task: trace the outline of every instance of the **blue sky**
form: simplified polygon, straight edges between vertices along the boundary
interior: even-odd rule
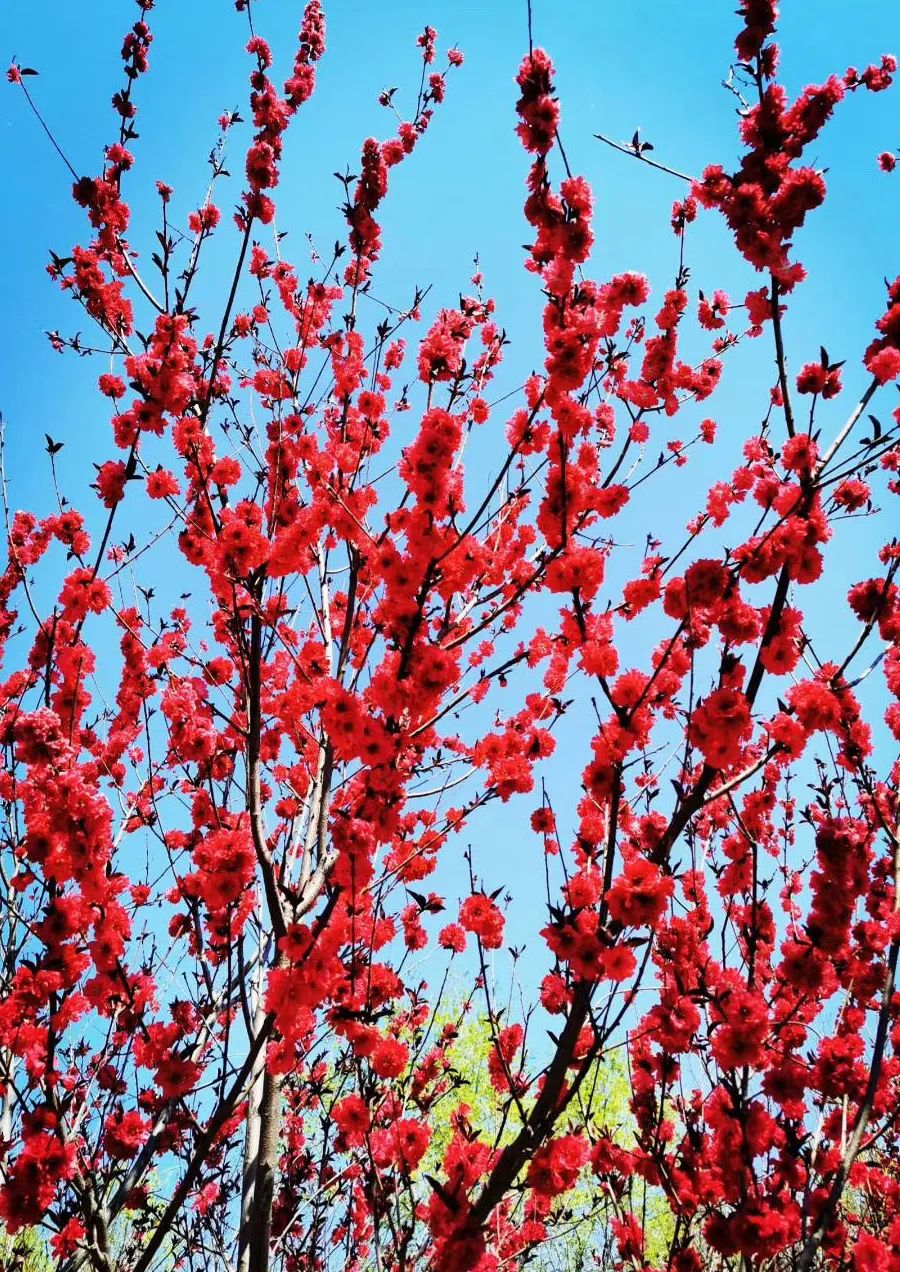
[[[392,118],[375,103],[381,88],[399,85],[398,108],[411,112],[419,77],[415,37],[427,20],[438,29],[441,49],[456,43],[467,56],[421,147],[394,175],[383,217],[385,248],[374,291],[390,303],[404,304],[417,284],[432,284],[429,306],[451,305],[468,285],[475,253],[512,342],[496,393],[516,387],[541,360],[538,287],[521,266],[528,232],[521,211],[527,161],[514,135],[515,71],[527,44],[525,0],[394,0],[383,6],[340,0],[327,4],[328,46],[316,94],[289,132],[280,189],[278,228],[289,233],[282,251],[308,273],[307,231],[323,254],[342,232],[341,190],[331,173],[355,166],[363,138],[388,135]],[[720,84],[731,59],[736,20],[722,0],[689,3],[533,0],[534,37],[556,60],[564,142],[572,167],[592,180],[597,200],[597,246],[587,273],[601,278],[626,267],[647,272],[657,295],[671,284],[678,256],[667,218],[680,184],[598,144],[594,132],[625,140],[639,126],[660,159],[693,174],[709,161],[731,165],[737,150],[735,101]],[[87,332],[87,325],[44,274],[49,247],[63,254],[84,236],[83,214],[69,199],[70,179],[16,90],[5,86],[0,96],[0,144],[7,184],[0,215],[6,257],[0,309],[0,405],[6,420],[12,504],[46,512],[53,505],[43,433],[66,441],[58,461],[64,489],[80,505],[93,468],[112,454],[107,412],[93,387],[100,365],[53,353],[43,331]],[[877,171],[875,154],[900,146],[895,94],[857,94],[843,105],[810,158],[831,172],[829,199],[796,239],[812,280],[793,301],[787,327],[795,367],[826,345],[833,358],[847,358],[846,392],[821,420],[828,434],[839,428],[853,392],[866,384],[858,362],[884,301],[883,278],[897,272],[898,181]],[[158,207],[152,188],[157,177],[175,186],[174,217],[182,219],[204,199],[205,163],[222,110],[247,107],[246,23],[229,0],[157,0],[150,75],[138,83],[137,167],[127,186],[135,211],[130,241],[148,261]],[[119,0],[18,2],[0,15],[0,54],[40,70],[29,86],[78,172],[96,173],[115,123],[108,101],[120,84],[119,44],[134,7]],[[851,64],[861,67],[900,45],[900,10],[882,0],[855,0],[852,10],[836,0],[802,0],[787,5],[781,32],[785,84],[791,93]],[[669,502],[654,495],[633,526],[637,552],[648,530],[663,531],[693,514],[708,481],[731,473],[739,443],[760,421],[772,375],[771,353],[761,340],[737,356],[716,399],[674,430],[682,438],[708,413],[736,446],[715,451],[721,472],[702,460]],[[692,292],[723,287],[739,298],[759,281],[734,256],[725,227],[709,214],[691,231]],[[528,799],[520,814],[493,808],[485,822],[496,848],[481,859],[489,887],[504,882],[521,863],[537,867],[539,848],[524,825]],[[292,0],[259,0],[255,25],[276,49],[278,72],[288,73],[302,6]],[[835,615],[875,530],[852,525],[833,559],[835,582],[817,590],[816,606]],[[225,233],[199,298],[212,314],[229,282],[234,241]],[[568,753],[548,766],[548,779],[564,803],[576,795],[585,749],[574,760]],[[239,176],[246,131],[232,140],[232,170]],[[482,457],[489,466],[497,451],[487,434]],[[227,213],[238,192],[234,186],[221,203]]]

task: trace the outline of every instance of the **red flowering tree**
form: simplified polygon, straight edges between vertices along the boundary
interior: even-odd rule
[[[592,190],[567,164],[550,55],[527,47],[510,101],[526,158],[527,259],[546,356],[512,404],[491,402],[506,339],[481,284],[414,335],[424,297],[369,326],[362,311],[383,251],[379,217],[394,166],[414,160],[460,53],[440,54],[431,27],[420,36],[421,91],[388,139],[363,141],[357,175],[345,177],[344,235],[309,283],[282,256],[273,221],[285,133],[312,93],[326,38],[322,4],[309,0],[287,80],[276,79],[270,46],[250,28],[249,142],[233,229],[215,203],[237,114],[223,116],[208,195],[183,226],[173,218],[170,187],[158,182],[160,227],[150,268],[132,246],[127,198],[140,79],[148,69],[151,0],[144,0],[124,42],[116,131],[97,176],[72,175],[87,234],[49,272],[96,326],[112,437],[93,492],[66,492],[51,515],[7,511],[8,558],[0,582],[4,955],[0,985],[0,1211],[12,1243],[70,1272],[186,1268],[480,1272],[538,1266],[577,1223],[580,1267],[900,1269],[900,1028],[895,980],[900,942],[900,557],[892,502],[899,491],[900,278],[843,368],[826,355],[789,372],[787,316],[804,276],[793,238],[827,194],[814,143],[848,94],[889,88],[893,57],[788,95],[779,83],[773,0],[741,0],[732,80],[742,98],[739,162],[688,178],[671,214],[679,264],[670,289],[654,301],[643,274],[592,275]],[[543,980],[511,998],[499,979],[507,925],[502,888],[528,879],[491,879],[478,845],[485,804],[503,800],[544,854]],[[769,342],[773,368],[734,468],[707,406],[739,343]],[[689,227],[700,214],[724,216],[751,283],[743,299],[688,288]],[[719,481],[694,493],[692,520],[651,538],[637,570],[616,551],[702,447],[719,447]],[[488,1027],[491,1117],[469,1102],[441,989],[451,964]],[[806,602],[850,519],[863,517],[872,550],[845,599],[853,635]],[[212,322],[193,306],[209,243],[232,235],[234,265]],[[580,798],[561,807],[541,779],[565,717],[579,721],[564,761],[582,772]],[[604,1063],[628,1054],[629,1112],[615,1123],[597,1113]],[[197,581],[184,600],[146,550],[159,539]],[[471,846],[464,895],[436,888],[464,833]],[[121,516],[142,503],[146,540],[121,542]],[[489,435],[494,466],[467,465],[467,441]],[[8,72],[32,104],[28,67]],[[631,159],[680,173],[650,159],[636,134]],[[415,954],[433,946],[427,985]],[[841,371],[863,387],[848,404]]]

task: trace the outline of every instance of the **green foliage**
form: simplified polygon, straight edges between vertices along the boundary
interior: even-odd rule
[[[423,1174],[439,1176],[442,1159],[453,1134],[450,1115],[461,1104],[468,1106],[467,1120],[479,1137],[501,1148],[514,1138],[535,1097],[530,1093],[517,1102],[494,1088],[490,1080],[489,1059],[494,1049],[492,1027],[486,1015],[468,1015],[447,1010],[435,1020],[435,1031],[463,1017],[455,1039],[447,1050],[459,1084],[431,1113],[432,1139],[420,1169]],[[595,1266],[593,1256],[608,1243],[608,1199],[588,1166],[576,1186],[561,1201],[547,1241],[533,1255],[528,1266],[541,1272],[575,1272]],[[626,1150],[634,1144],[635,1123],[630,1108],[630,1083],[623,1051],[617,1051],[595,1061],[558,1127],[559,1134],[581,1130],[594,1137],[604,1133]],[[662,1192],[635,1178],[630,1205],[643,1220],[648,1263],[664,1263],[673,1231],[673,1219]],[[540,1064],[540,1056],[533,1056],[529,1071]]]
[[[5,1272],[53,1272],[55,1264],[40,1233],[34,1229],[25,1229],[14,1235],[10,1235],[0,1226],[0,1267]]]

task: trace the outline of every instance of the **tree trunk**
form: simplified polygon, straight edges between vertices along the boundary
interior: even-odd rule
[[[269,1264],[273,1204],[282,1116],[282,1076],[273,1074],[267,1068],[264,1075],[259,1120],[259,1137],[250,1216],[248,1272],[268,1272]]]
[[[258,1058],[248,1097],[248,1106],[245,1133],[242,1174],[242,1187],[237,1272],[249,1272],[250,1250],[249,1242],[259,1150],[261,1116],[265,1071],[264,1054]]]

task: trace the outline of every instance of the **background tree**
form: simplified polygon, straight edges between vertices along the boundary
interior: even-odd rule
[[[310,99],[325,50],[325,13],[311,0],[281,80],[248,0],[249,107],[222,115],[205,194],[183,219],[166,182],[156,183],[159,226],[150,254],[135,252],[127,191],[139,153],[137,105],[152,46],[149,0],[124,38],[115,132],[97,176],[82,177],[55,136],[89,235],[49,268],[98,333],[50,336],[55,348],[103,359],[97,390],[110,406],[113,453],[98,468],[91,504],[55,480],[60,441],[46,437],[56,506],[44,516],[7,508],[8,563],[0,579],[4,932],[0,1038],[5,1124],[0,1211],[10,1233],[66,1269],[453,1269],[583,1266],[890,1269],[900,1265],[896,966],[900,949],[900,548],[895,537],[900,425],[889,387],[900,375],[900,279],[843,362],[789,320],[804,274],[793,239],[827,194],[815,157],[822,129],[850,95],[887,90],[897,65],[890,55],[790,96],[780,83],[772,0],[742,0],[726,102],[738,104],[740,156],[689,177],[635,138],[615,148],[682,186],[671,214],[674,278],[657,302],[638,272],[591,278],[593,193],[567,159],[551,59],[525,31],[514,106],[528,163],[524,211],[544,361],[514,395],[493,393],[508,343],[480,272],[454,308],[379,296],[383,207],[396,167],[412,162],[463,56],[423,30],[419,87],[409,109],[388,89],[389,137],[363,141],[356,169],[339,173],[345,229],[306,282],[283,255],[275,208],[288,127]],[[514,996],[503,985],[510,894],[528,877],[489,878],[478,847],[493,803],[529,797],[520,832],[543,849],[542,977]],[[722,215],[749,284],[742,301],[690,281],[690,229],[702,210]],[[450,966],[472,986],[492,1100],[473,1108],[458,1063],[460,1033],[443,1006]],[[708,404],[739,348],[756,340],[770,348],[751,415],[718,428]],[[239,128],[249,132],[230,250],[221,205],[232,181],[225,157]],[[807,599],[853,541],[854,585],[826,609]],[[558,738],[581,781],[576,800],[561,804],[546,779]],[[606,1118],[606,1080],[627,1055],[628,1118]],[[468,873],[448,887],[442,865],[463,843]],[[8,71],[40,121],[29,66]],[[713,483],[685,481],[711,447]],[[681,480],[687,514],[659,515]],[[865,518],[865,544],[846,535]]]

